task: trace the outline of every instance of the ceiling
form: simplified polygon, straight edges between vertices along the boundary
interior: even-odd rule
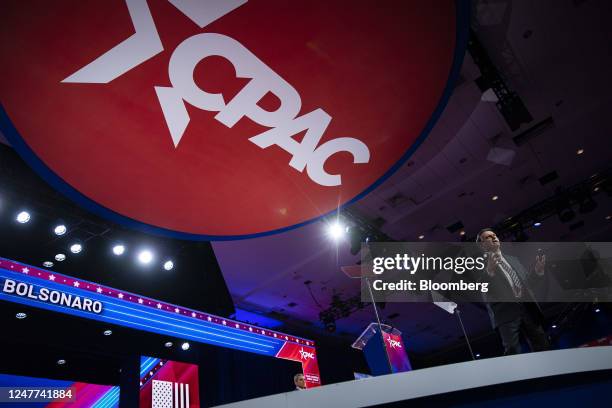
[[[473,235],[482,227],[494,225],[553,195],[557,187],[569,187],[609,168],[612,163],[611,133],[612,123],[607,117],[612,110],[612,33],[607,28],[611,7],[608,1],[585,0],[528,2],[496,1],[477,1],[473,3],[472,27],[496,66],[512,89],[517,92],[534,118],[532,122],[512,132],[493,103],[488,101],[475,82],[481,74],[470,56],[466,55],[460,78],[446,109],[428,137],[406,164],[377,189],[351,207],[351,211],[379,226],[380,230],[395,240],[414,241],[422,234],[425,241],[458,241],[459,232],[449,233],[447,226],[461,220],[467,235]],[[351,255],[348,239],[336,243],[327,238],[325,222],[316,222],[281,234],[248,240],[215,242],[212,246],[235,307],[255,312],[252,316],[272,317],[306,330],[324,333],[319,317],[320,311],[329,307],[333,294],[345,299],[359,293],[359,283],[345,276],[340,270],[342,266],[358,264],[359,255]],[[382,318],[402,331],[410,351],[423,355],[462,344],[462,332],[454,317],[432,304],[412,303],[388,303],[382,312]],[[584,221],[584,226],[572,230],[555,217],[548,218],[540,228],[530,228],[525,231],[534,241],[612,241],[612,222],[605,217],[612,213],[612,199],[605,192],[596,192],[594,197],[598,204],[595,210],[576,219]],[[372,309],[367,307],[337,321],[337,331],[331,335],[347,340],[355,338],[374,318]],[[491,334],[487,315],[481,305],[467,304],[461,306],[467,333],[475,338]],[[518,147],[512,138],[550,116],[555,125]],[[169,241],[177,264],[191,259],[183,241]],[[555,170],[559,177],[546,184],[540,183],[539,178]],[[143,234],[132,233],[135,241],[151,239]],[[106,223],[117,233],[125,232],[119,227]],[[66,206],[64,201],[54,199],[58,206]],[[108,240],[101,240],[99,245],[108,245]]]
[[[414,241],[422,234],[425,241],[458,241],[460,234],[449,232],[446,227],[460,220],[468,236],[514,215],[555,194],[556,187],[569,187],[609,168],[612,163],[612,123],[607,117],[612,109],[612,33],[606,29],[610,14],[610,4],[604,1],[525,2],[481,1],[473,5],[473,28],[489,55],[512,89],[518,93],[535,119],[512,133],[494,103],[486,102],[475,81],[481,75],[468,53],[462,68],[461,77],[446,109],[428,137],[406,164],[376,190],[352,206],[352,210],[381,225],[380,230],[395,240]],[[356,264],[360,257],[351,255],[347,240],[335,244],[327,237],[324,222],[318,222],[283,234],[243,241],[215,242],[213,246],[236,305],[318,325],[319,304],[328,308],[333,294],[349,297],[359,292],[359,284],[347,278],[340,270],[340,266]],[[426,353],[463,342],[456,319],[432,304],[387,304],[382,313],[384,318],[401,330],[413,351]],[[575,221],[584,221],[584,226],[573,230],[553,216],[540,227],[525,230],[533,241],[608,241],[612,239],[612,222],[604,218],[612,212],[612,198],[601,192],[593,195],[599,206],[591,213],[579,216]],[[336,322],[338,334],[354,339],[373,318],[373,310],[366,308]],[[491,332],[486,311],[474,305],[463,305],[468,332],[476,338]],[[511,139],[534,124],[550,116],[555,125],[520,147]],[[543,186],[538,179],[555,170],[559,178]],[[510,164],[497,164],[492,151],[502,158],[511,157]]]

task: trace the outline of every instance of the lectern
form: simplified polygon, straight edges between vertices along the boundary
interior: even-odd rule
[[[379,324],[375,322],[369,324],[352,345],[355,349],[362,350],[365,356],[372,375],[382,375],[392,373],[407,371],[411,370],[411,366],[408,357],[401,335],[400,331],[388,325],[382,324],[380,326],[383,332],[384,346],[379,333]]]

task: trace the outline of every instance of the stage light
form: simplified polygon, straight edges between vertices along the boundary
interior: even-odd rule
[[[59,262],[61,262],[65,260],[66,259],[66,255],[62,253],[59,253],[55,255],[55,260]]]
[[[335,332],[336,328],[336,324],[335,321],[330,321],[325,323],[325,328],[329,333]]]
[[[460,232],[460,236],[465,236],[466,232],[463,230],[461,231]]]
[[[53,267],[53,262],[49,261],[45,261],[44,263],[43,261],[43,266],[49,268]]]
[[[64,365],[66,364],[66,360],[62,359],[59,359],[57,362],[58,365]]]
[[[593,200],[593,198],[589,196],[585,196],[581,201],[579,205],[579,212],[582,214],[590,213],[591,212],[597,207],[597,203]]]
[[[424,235],[419,235],[418,238],[419,240],[423,240],[424,239]]]
[[[539,227],[543,224],[541,222],[537,221],[536,220],[533,224],[534,227]]]
[[[118,244],[112,248],[113,253],[118,256],[122,255],[125,251],[125,249],[124,245]]]
[[[81,252],[83,248],[81,244],[77,243],[70,245],[70,251],[75,254],[77,254]]]
[[[328,235],[333,239],[337,241],[338,240],[342,238],[346,232],[346,229],[340,222],[336,221],[328,226]]]
[[[578,155],[582,155],[584,153],[584,149],[580,148],[582,149],[578,149],[576,153]]]
[[[16,314],[16,318],[20,320],[25,319],[27,316],[27,314],[23,312],[20,312]]]
[[[499,199],[500,198],[496,195],[495,195],[491,197],[492,201],[495,201]]]
[[[19,213],[16,218],[16,221],[22,224],[29,222],[31,217],[29,213],[27,211],[23,211]]]
[[[558,328],[557,327],[557,325],[553,324],[551,327],[554,329]]]
[[[571,208],[567,207],[568,208],[562,208],[558,210],[558,216],[560,221],[564,223],[571,221],[575,217],[575,213],[574,212]]]
[[[186,351],[189,350],[190,346],[191,345],[187,342],[184,342],[181,346],[182,350]]]
[[[138,255],[138,259],[140,263],[145,264],[149,264],[153,259],[153,255],[151,251],[147,250],[142,250]]]
[[[169,348],[173,346],[173,343],[169,341],[167,342],[163,345],[167,348]]]
[[[54,233],[59,236],[63,235],[67,232],[67,228],[65,225],[61,224],[59,225],[57,225],[54,229]]]
[[[169,271],[173,269],[174,265],[172,261],[170,260],[169,260],[165,262],[163,266],[166,271]]]
[[[108,336],[112,335],[112,330],[108,329],[110,330],[105,330],[103,333],[104,336]]]
[[[600,308],[596,308],[595,311],[595,313],[599,313],[601,311]]]
[[[612,219],[612,215],[608,215],[604,218],[607,220],[611,220]]]
[[[480,356],[480,354],[478,353],[474,355],[476,356],[474,357],[479,358]]]

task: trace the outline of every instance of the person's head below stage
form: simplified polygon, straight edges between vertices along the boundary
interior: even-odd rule
[[[494,231],[490,228],[484,228],[477,234],[476,241],[480,246],[484,252],[491,252],[496,253],[500,252],[501,243]]]
[[[296,387],[296,390],[304,390],[306,389],[305,382],[305,378],[303,374],[299,373],[294,376],[294,383]]]

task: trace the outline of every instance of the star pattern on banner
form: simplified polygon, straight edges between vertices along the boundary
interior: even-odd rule
[[[68,281],[61,273],[59,277],[47,271],[34,268],[30,268],[13,262],[0,259],[0,267],[15,269],[28,276],[31,271],[33,276],[37,276],[43,279],[66,285],[70,285],[81,290],[90,290],[106,296],[105,289],[109,296],[114,296],[125,301],[129,301],[136,302],[141,305],[154,306],[158,309],[185,315],[197,319],[205,319],[209,322],[225,326],[232,323],[236,329],[247,330],[252,333],[260,334],[266,336],[302,344],[313,347],[315,343],[290,336],[282,335],[273,332],[251,327],[234,322],[208,315],[202,315],[190,310],[154,302],[135,296],[127,296],[120,292],[99,286],[89,284],[89,282],[76,280],[69,277]]]

